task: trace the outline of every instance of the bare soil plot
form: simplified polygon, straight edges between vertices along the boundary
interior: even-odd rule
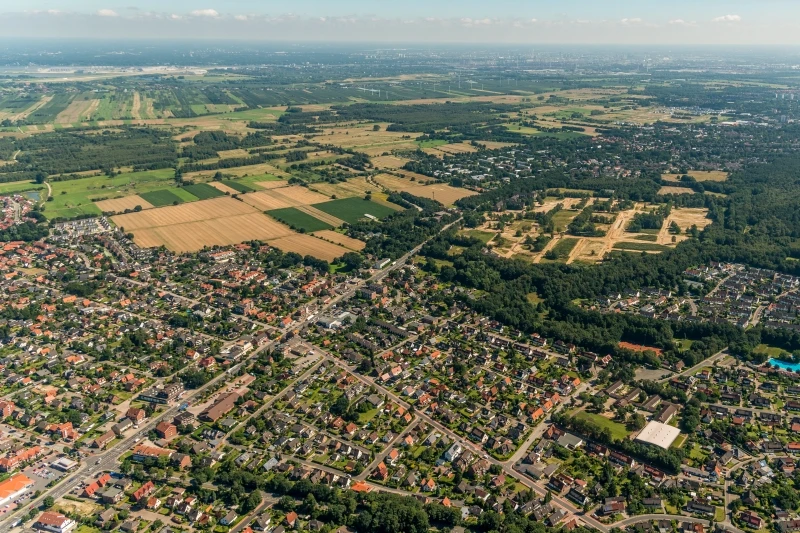
[[[658,235],[657,243],[665,245],[672,244],[672,239],[673,235],[668,231],[670,226],[674,221],[681,230],[681,234],[676,236],[676,242],[680,242],[688,238],[685,233],[689,229],[695,224],[700,231],[713,222],[707,217],[708,209],[702,208],[673,208],[669,216],[665,221]]]
[[[603,241],[585,238],[579,241],[570,254],[567,263],[571,263],[575,261],[597,261],[602,259],[606,245]]]
[[[402,167],[410,160],[397,156],[390,155],[386,156],[380,156],[372,158],[372,162],[375,167],[379,169],[397,169]]]
[[[727,180],[729,176],[729,173],[722,171],[716,170],[714,171],[689,171],[688,175],[692,177],[699,182],[707,181],[722,182]],[[677,182],[680,180],[681,174],[662,174],[662,179],[668,181],[673,181]]]
[[[330,200],[330,198],[300,186],[292,186],[250,193],[241,196],[241,199],[248,204],[264,211],[289,207],[297,207],[325,202]]]
[[[134,240],[140,247],[154,247],[163,245],[174,252],[191,252],[199,250],[206,246],[229,245],[251,240],[267,241],[271,239],[293,236],[294,232],[286,226],[277,222],[262,214],[256,212],[247,214],[222,217],[178,224],[134,230]],[[153,212],[169,208],[162,208],[148,211]]]
[[[407,188],[406,192],[416,196],[433,199],[447,206],[454,204],[457,200],[479,194],[473,191],[461,188],[457,188],[444,184],[433,184],[435,185],[420,186]]]
[[[131,195],[120,198],[104,200],[95,202],[96,206],[104,212],[123,212],[127,209],[131,210],[138,206],[139,206],[143,209],[149,209],[155,207],[150,203],[138,195]]]
[[[136,213],[125,214],[112,217],[112,221],[119,227],[124,227],[126,231],[132,231],[138,229],[168,226],[217,218],[230,217],[258,212],[254,208],[244,203],[227,197],[194,202],[148,210]]]
[[[140,113],[141,107],[141,96],[138,91],[134,91],[132,105],[131,110],[131,114],[132,118],[137,120],[142,118]]]
[[[399,177],[390,174],[380,174],[374,177],[375,182],[385,188],[392,191],[404,191],[412,187],[420,185],[419,183],[410,181],[411,180]]]
[[[313,235],[317,237],[345,247],[355,251],[360,251],[364,249],[366,245],[366,243],[360,240],[352,238],[330,230],[324,230],[322,231],[314,232]]]
[[[297,206],[296,209],[307,214],[332,226],[338,227],[344,224],[344,221],[336,217],[311,206]]]
[[[250,154],[247,150],[241,149],[233,149],[231,150],[225,150],[217,152],[221,159],[239,157],[246,157]]]
[[[660,195],[666,195],[671,194],[675,195],[690,194],[695,194],[695,191],[690,188],[685,187],[671,186],[662,186],[657,193]]]
[[[568,210],[573,208],[577,204],[581,202],[581,198],[565,198],[561,199],[553,198],[546,198],[542,205],[537,205],[534,209],[535,212],[540,213],[545,213],[550,211],[555,208],[558,204],[562,204],[564,209]]]
[[[267,190],[285,187],[289,186],[288,181],[282,180],[272,180],[274,181],[255,182],[255,185]]]
[[[488,141],[481,141],[478,143],[484,145],[487,149],[492,150],[500,149],[515,146],[517,144],[508,142]]]
[[[268,244],[275,247],[284,252],[294,252],[303,256],[310,255],[319,259],[330,261],[340,257],[351,250],[342,246],[328,242],[310,235],[295,234],[290,236],[269,240]]]
[[[208,183],[208,184],[222,192],[231,194],[231,195],[240,193],[236,190],[220,182],[213,181]]]

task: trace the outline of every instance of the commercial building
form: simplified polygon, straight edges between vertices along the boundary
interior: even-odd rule
[[[675,427],[655,421],[650,421],[636,438],[636,441],[656,446],[667,450],[680,434],[680,430]]]
[[[14,475],[5,481],[0,482],[0,506],[12,501],[22,494],[31,487],[34,486],[34,482],[22,473]]]

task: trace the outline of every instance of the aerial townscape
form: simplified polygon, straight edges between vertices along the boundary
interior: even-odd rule
[[[385,14],[325,20],[317,2],[298,0],[297,8],[316,15],[271,16],[189,9],[179,0],[86,11],[84,2],[29,0],[0,15],[10,31],[0,56],[0,532],[123,533],[424,533],[800,533],[800,55],[795,48],[756,44],[795,44],[779,25],[771,39],[743,14],[759,7],[751,0],[735,3],[743,15],[725,15],[679,0],[689,18],[657,22],[658,16],[580,23],[537,16],[475,19],[477,2],[449,3],[452,14],[409,0],[408,44],[395,44],[401,10],[350,0],[330,9]],[[607,44],[577,44],[580,30]],[[171,27],[175,41],[146,37]],[[499,0],[494,9],[534,9]],[[579,19],[583,0],[568,8]],[[78,38],[97,27],[97,40]]]

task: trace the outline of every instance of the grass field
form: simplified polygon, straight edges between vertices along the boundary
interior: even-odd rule
[[[636,251],[656,251],[660,252],[668,249],[667,247],[659,244],[647,242],[619,242],[614,244],[614,248],[619,250]]]
[[[753,351],[753,353],[765,355],[769,357],[778,357],[786,352],[782,349],[777,347],[773,347],[765,344],[759,344]]]
[[[570,253],[577,243],[578,243],[579,239],[575,238],[562,238],[552,247],[551,251],[555,253],[559,259],[565,258],[569,257]]]
[[[185,200],[173,192],[167,189],[152,191],[140,194],[140,196],[152,205],[158,207],[183,203]]]
[[[256,189],[239,181],[227,180],[222,180],[221,183],[241,193],[254,192]]]
[[[623,424],[609,419],[600,415],[582,411],[574,415],[575,418],[588,421],[600,427],[609,429],[614,440],[621,440],[627,438],[630,433]]]
[[[209,185],[204,183],[197,184],[185,185],[182,188],[201,200],[203,200],[223,196],[224,193]]]
[[[481,241],[485,244],[487,243],[495,237],[495,233],[477,230],[467,230],[463,232],[469,236],[477,239]]]
[[[307,233],[332,229],[332,226],[314,217],[295,208],[291,207],[290,208],[278,209],[265,212],[274,218],[296,230]]]
[[[387,217],[396,211],[389,207],[370,201],[359,198],[346,198],[313,205],[313,207],[349,223],[356,223],[367,214],[371,215],[380,219]]]
[[[39,185],[34,182],[25,180],[26,181],[18,181],[14,182],[0,183],[0,195],[12,194],[17,193],[38,190],[44,189],[45,185]]]

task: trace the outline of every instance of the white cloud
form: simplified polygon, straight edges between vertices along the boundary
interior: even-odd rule
[[[178,20],[182,19],[182,16],[177,14],[172,13],[169,17],[172,20]]]
[[[235,20],[240,21],[246,21],[248,20],[248,16],[246,15],[238,15],[234,16]]]
[[[97,16],[106,17],[117,17],[118,13],[110,9],[101,9],[96,12]]]
[[[733,14],[729,14],[714,18],[711,22],[718,23],[726,23],[739,22],[743,19],[741,16]]]
[[[620,22],[625,25],[630,25],[641,24],[644,20],[640,18],[623,18]]]
[[[534,18],[530,19],[531,24],[532,23],[535,23],[539,21],[535,18]]]
[[[193,10],[190,14],[195,17],[201,17],[218,18],[219,14],[216,10],[212,9],[200,9],[198,10]]]

